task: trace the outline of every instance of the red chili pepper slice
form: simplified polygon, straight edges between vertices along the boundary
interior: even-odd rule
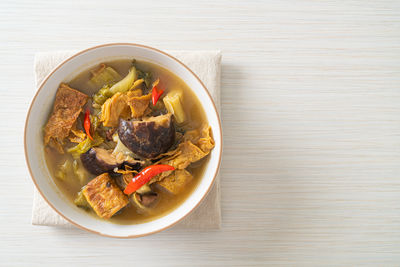
[[[151,180],[154,176],[163,172],[167,171],[176,170],[173,166],[162,164],[158,165],[152,165],[147,167],[137,174],[130,182],[127,186],[124,191],[124,193],[128,195],[134,192]]]
[[[163,94],[164,90],[160,89],[157,88],[159,83],[159,80],[155,80],[157,81],[153,83],[152,95],[152,99],[153,105],[156,105],[157,102],[162,94]]]
[[[90,112],[89,108],[87,108],[85,113],[84,122],[84,128],[87,135],[91,140],[93,140],[92,136],[90,134],[91,121],[90,120]]]

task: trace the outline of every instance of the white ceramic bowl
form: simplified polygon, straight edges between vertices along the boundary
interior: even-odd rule
[[[56,67],[44,80],[40,86],[32,102],[26,118],[24,141],[26,161],[34,183],[43,197],[54,210],[71,223],[80,228],[105,236],[124,238],[136,237],[158,232],[172,226],[182,219],[198,206],[211,188],[218,171],[221,159],[222,149],[222,137],[220,120],[214,103],[204,85],[192,71],[177,59],[163,52],[153,48],[141,45],[125,43],[101,45],[82,51],[69,58]],[[70,81],[75,75],[84,70],[97,65],[102,62],[120,58],[133,58],[157,64],[173,72],[189,86],[201,102],[212,130],[215,141],[215,147],[210,154],[210,159],[203,175],[197,187],[184,203],[170,213],[158,219],[146,223],[129,225],[120,225],[101,220],[87,214],[64,197],[53,181],[45,162],[43,142],[43,128],[51,111],[56,92],[60,83]]]

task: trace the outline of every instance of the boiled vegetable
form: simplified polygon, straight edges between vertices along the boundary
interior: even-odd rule
[[[118,133],[114,133],[113,137],[113,141],[117,143],[117,144],[114,149],[113,152],[114,155],[121,153],[124,155],[128,155],[134,158],[137,157],[136,155],[123,144],[118,135]]]
[[[97,131],[96,130],[98,127],[100,123],[100,120],[98,116],[94,115],[90,115],[91,129],[91,130],[93,133]]]
[[[93,102],[94,102],[93,106],[97,108],[103,104],[107,99],[113,95],[110,91],[111,85],[104,85],[93,97]]]
[[[92,77],[89,81],[89,85],[93,87],[97,87],[98,88],[107,84],[121,80],[121,76],[112,68],[104,64],[100,64],[99,68],[95,70],[92,71]]]
[[[85,197],[82,192],[83,191],[79,191],[76,198],[75,197],[74,204],[77,206],[81,208],[88,209],[90,209],[91,208]]]
[[[183,108],[182,101],[183,97],[182,95],[182,91],[170,91],[163,99],[164,103],[167,110],[174,115],[175,118],[177,123],[182,123],[186,120],[186,116]]]
[[[71,162],[68,158],[62,165],[60,165],[57,171],[55,176],[59,179],[65,181],[65,180],[67,177],[67,172],[70,168],[71,166]]]
[[[71,154],[75,160],[76,159],[79,158],[81,154],[85,153],[86,152],[92,147],[97,146],[104,142],[104,139],[96,133],[95,133],[93,137],[93,141],[89,138],[88,137],[83,141],[77,145],[73,147],[68,149],[67,152]]]
[[[99,108],[107,99],[111,97],[118,92],[123,93],[135,87],[135,81],[136,81],[138,77],[137,72],[135,67],[131,67],[128,74],[123,79],[111,86],[110,84],[104,85],[93,97],[94,104],[92,105],[96,108]]]
[[[74,160],[72,163],[73,170],[76,178],[79,180],[81,185],[85,184],[86,182],[87,174],[83,167],[81,166],[77,160]]]
[[[152,83],[152,73],[150,72],[145,72],[139,69],[137,69],[138,74],[138,78],[141,79],[143,79],[145,84],[147,88],[150,88]]]
[[[60,165],[57,171],[55,176],[59,179],[67,182],[67,178],[75,178],[79,180],[81,185],[85,184],[87,176],[85,171],[79,164],[76,160],[67,159],[62,165]],[[71,179],[68,180],[71,181]]]
[[[138,77],[137,72],[135,67],[131,67],[127,76],[126,76],[120,81],[113,85],[109,90],[111,93],[113,95],[118,92],[122,92],[121,93],[128,91],[132,86],[137,79]]]

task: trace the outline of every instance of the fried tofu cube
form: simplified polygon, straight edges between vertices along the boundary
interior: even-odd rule
[[[171,193],[175,195],[178,194],[183,191],[185,187],[193,178],[192,174],[189,172],[185,170],[175,170],[173,173],[166,177],[162,180],[156,183]]]
[[[110,177],[108,173],[105,173],[98,176],[92,180],[83,188],[82,192],[89,204],[93,209],[99,217],[107,219],[111,218],[114,214],[127,205],[129,201],[127,197],[120,189]]]
[[[57,91],[52,113],[44,129],[44,144],[47,145],[48,144],[54,148],[56,148],[60,153],[64,153],[63,147],[64,143],[64,140],[69,134],[88,99],[87,95],[79,91],[72,88],[67,85],[62,83]]]

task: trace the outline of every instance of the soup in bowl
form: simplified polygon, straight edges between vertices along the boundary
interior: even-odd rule
[[[25,131],[25,149],[27,162],[34,182],[45,200],[63,217],[77,226],[103,235],[117,237],[135,237],[160,231],[178,222],[198,205],[210,189],[218,171],[221,155],[221,128],[217,110],[206,89],[197,76],[178,60],[158,50],[145,46],[130,44],[110,44],[89,49],[72,56],[57,67],[41,84],[28,113]]]

